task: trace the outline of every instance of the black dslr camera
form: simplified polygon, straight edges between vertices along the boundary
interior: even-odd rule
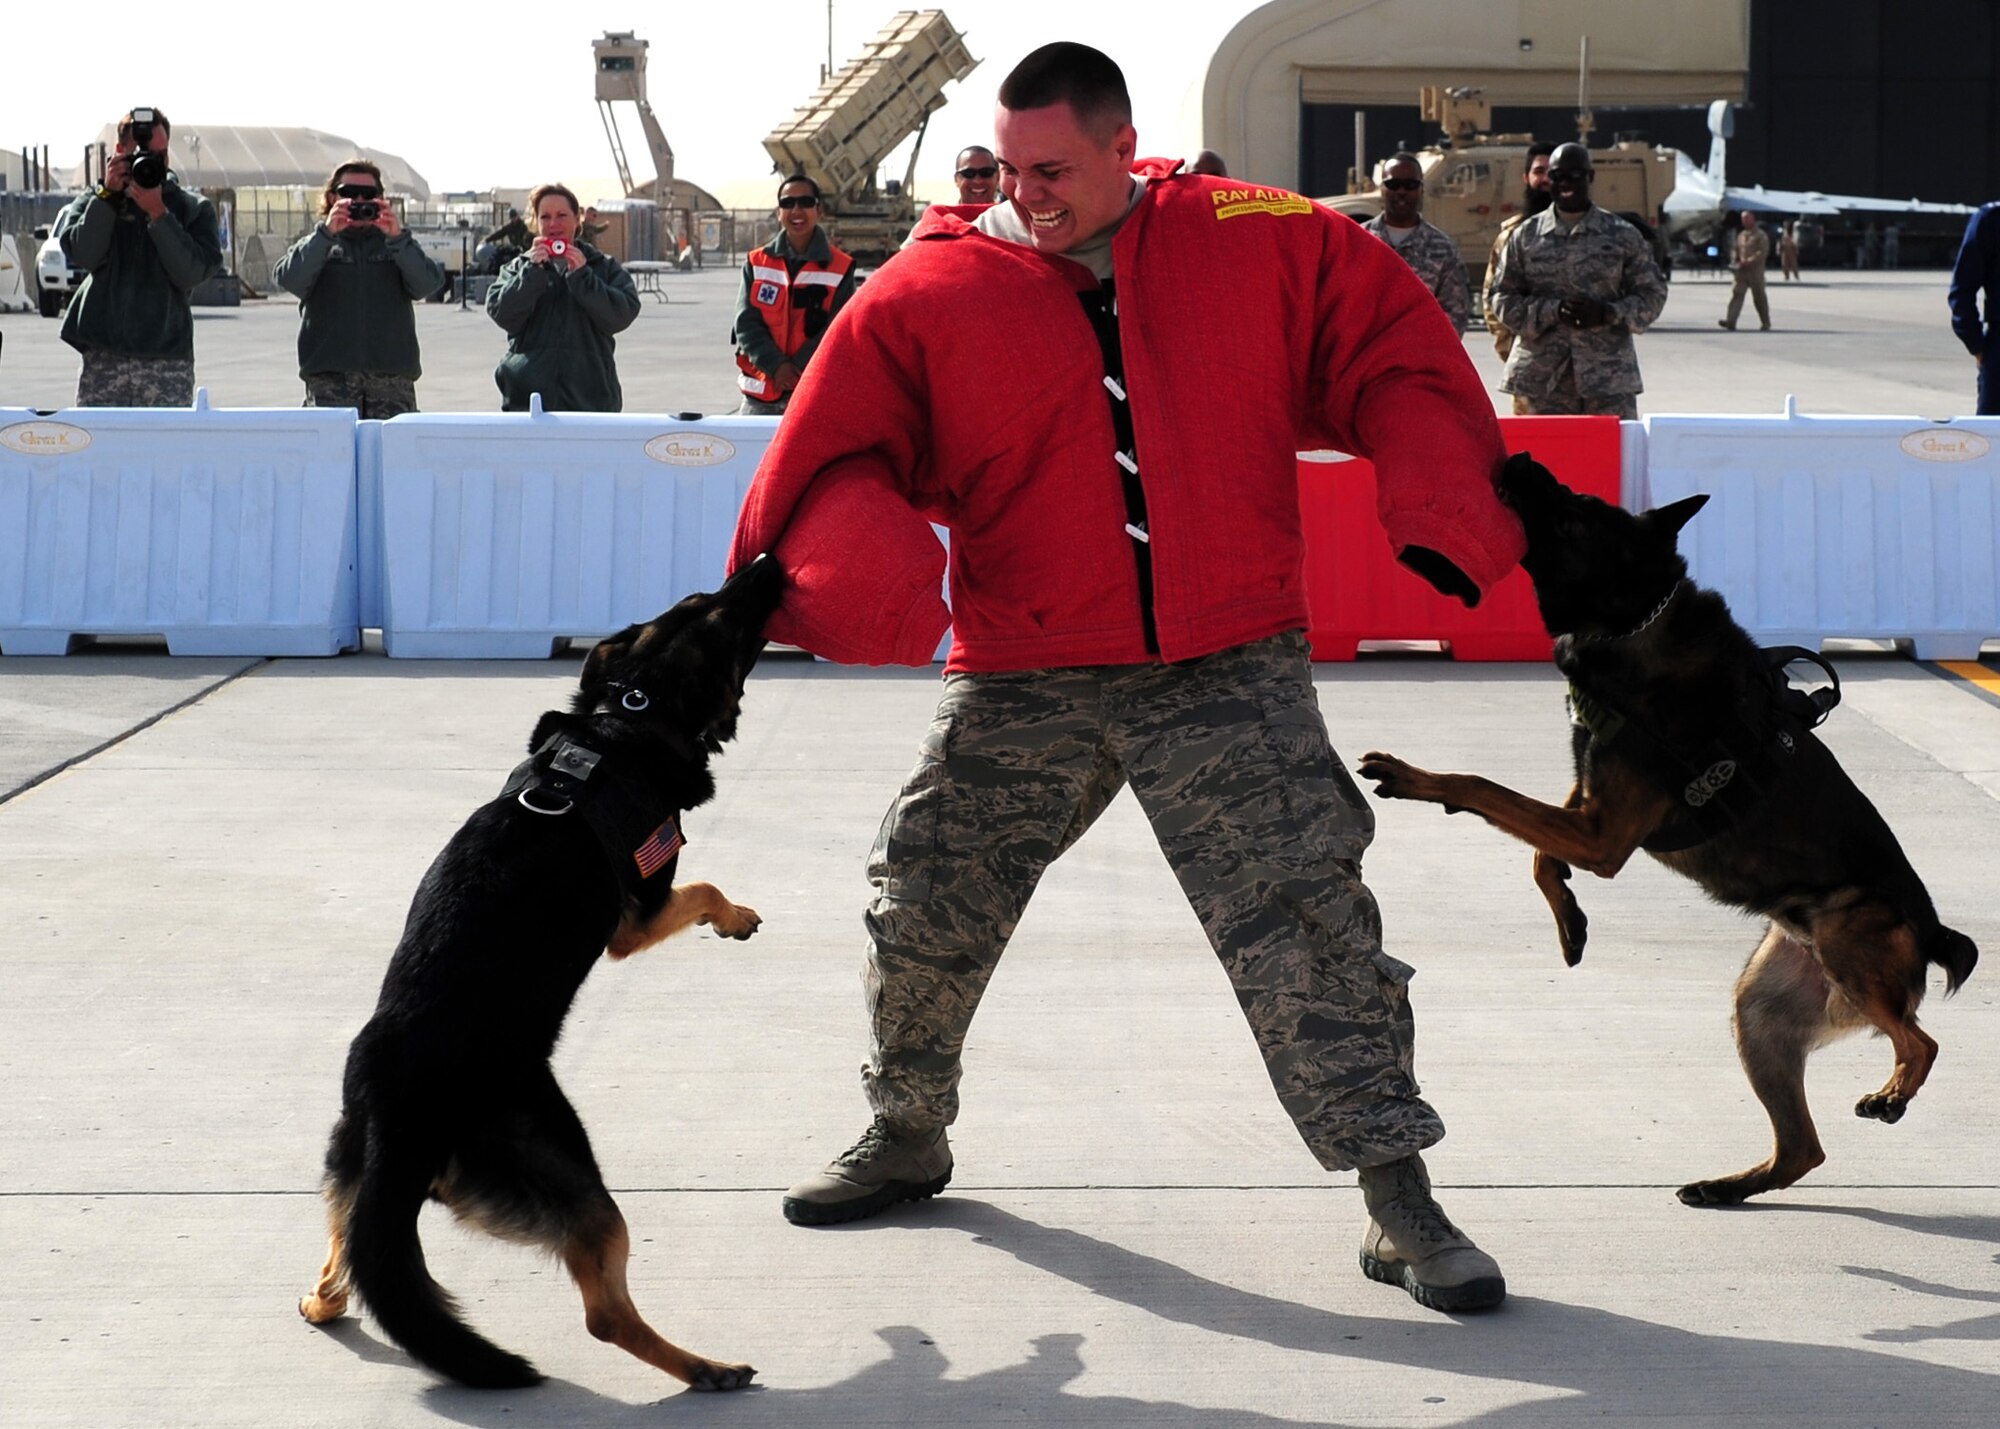
[[[130,182],[144,189],[158,189],[167,177],[168,167],[164,155],[152,151],[151,140],[157,126],[156,112],[150,108],[134,108],[131,113],[128,131],[137,151],[130,158],[127,173]]]
[[[371,222],[377,220],[380,214],[380,202],[373,200],[350,200],[348,210],[349,219],[358,222]]]

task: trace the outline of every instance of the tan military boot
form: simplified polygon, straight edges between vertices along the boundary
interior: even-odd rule
[[[793,1187],[783,1199],[785,1219],[799,1225],[828,1225],[870,1217],[900,1202],[934,1197],[951,1182],[953,1160],[943,1127],[928,1133],[908,1133],[877,1117],[855,1145],[834,1160],[823,1172]]]
[[[1404,1288],[1421,1306],[1448,1313],[1482,1310],[1498,1306],[1505,1297],[1505,1282],[1498,1265],[1449,1220],[1433,1198],[1428,1173],[1419,1155],[1413,1154],[1391,1163],[1361,1169],[1358,1174],[1371,1220],[1360,1251],[1360,1267],[1369,1278]]]

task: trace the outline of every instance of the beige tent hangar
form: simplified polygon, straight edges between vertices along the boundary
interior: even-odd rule
[[[209,126],[175,123],[171,134],[170,161],[182,185],[192,189],[286,187],[320,189],[338,164],[362,156],[381,168],[388,191],[427,203],[431,192],[425,179],[400,157],[367,148],[347,138],[308,128]],[[96,138],[109,154],[116,146],[115,126],[107,125]],[[80,166],[70,174],[73,186],[82,187],[86,178]],[[97,176],[93,159],[91,178]]]

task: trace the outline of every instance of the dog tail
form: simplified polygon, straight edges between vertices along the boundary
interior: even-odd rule
[[[1947,995],[1955,993],[1971,974],[1978,960],[1978,948],[1968,936],[1959,931],[1940,924],[1925,953],[1926,961],[1944,967],[1947,978]]]
[[[397,1175],[382,1164],[384,1158],[371,1153],[349,1220],[345,1254],[354,1286],[385,1333],[420,1363],[463,1384],[480,1388],[518,1388],[539,1383],[543,1377],[526,1359],[499,1348],[466,1325],[458,1316],[453,1299],[429,1274],[418,1234],[418,1217],[428,1193],[428,1176]]]

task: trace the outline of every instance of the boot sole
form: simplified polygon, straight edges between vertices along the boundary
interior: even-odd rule
[[[1360,1269],[1369,1279],[1403,1289],[1420,1305],[1441,1313],[1464,1313],[1493,1309],[1505,1299],[1505,1283],[1502,1277],[1484,1277],[1453,1286],[1429,1286],[1416,1279],[1413,1268],[1408,1262],[1386,1261],[1364,1252],[1360,1256]]]
[[[787,1221],[795,1225],[818,1226],[840,1224],[872,1217],[899,1203],[929,1199],[943,1191],[952,1180],[952,1171],[948,1168],[942,1175],[928,1182],[889,1182],[868,1195],[839,1202],[827,1203],[786,1196],[783,1201],[783,1213]]]

